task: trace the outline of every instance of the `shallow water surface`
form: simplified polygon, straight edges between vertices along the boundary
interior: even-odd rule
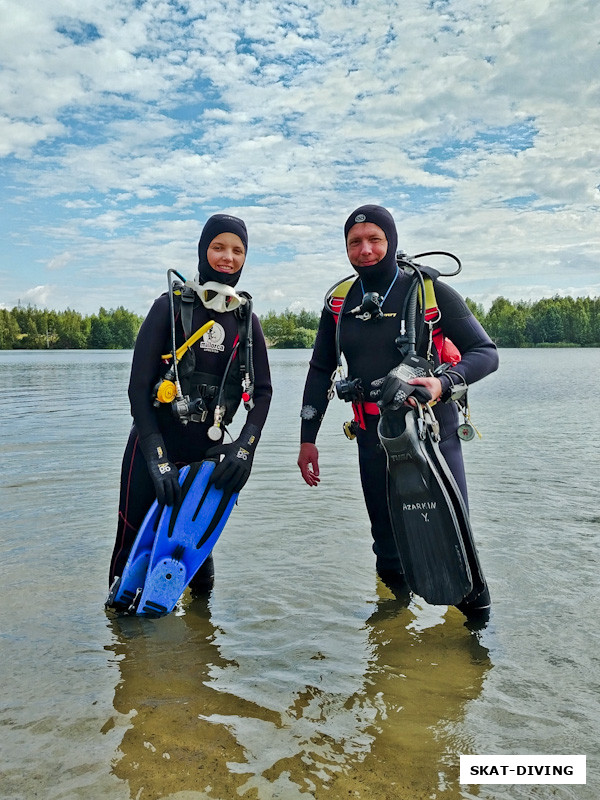
[[[598,590],[600,513],[597,500],[599,418],[595,383],[572,375],[599,374],[599,350],[503,350],[500,371],[471,389],[472,419],[484,436],[465,445],[473,523],[494,600],[493,619],[483,632],[469,632],[457,610],[427,606],[417,598],[404,609],[375,577],[366,513],[360,496],[355,447],[340,431],[349,407],[333,401],[320,436],[322,482],[316,490],[304,486],[296,466],[300,403],[308,351],[271,351],[275,396],[251,478],[215,550],[216,585],[208,600],[183,599],[175,613],[158,620],[120,617],[102,609],[115,526],[120,462],[130,422],[126,393],[130,352],[0,352],[2,427],[1,530],[4,560],[0,662],[3,679],[0,797],[12,800],[47,799],[293,800],[359,798],[366,800],[597,798],[600,729]],[[588,785],[460,786],[458,779],[459,754],[587,754]]]

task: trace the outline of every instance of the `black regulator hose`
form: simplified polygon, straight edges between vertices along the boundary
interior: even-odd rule
[[[429,251],[417,254],[411,257],[411,259],[415,259],[433,255],[440,255],[451,259],[456,262],[457,268],[454,272],[444,273],[438,271],[441,277],[454,277],[462,271],[462,264],[460,259],[455,255],[447,251],[435,251]]]
[[[247,294],[246,318],[246,361],[250,385],[247,388],[249,396],[245,403],[251,403],[253,394],[255,378],[253,356],[253,335],[252,322],[253,304],[251,296]]]
[[[181,389],[179,381],[178,369],[176,353],[177,349],[176,342],[175,313],[174,304],[172,274],[174,274],[185,284],[185,278],[176,270],[171,268],[167,270],[168,290],[170,313],[171,339],[172,341],[172,365],[175,384],[178,398],[181,396]]]

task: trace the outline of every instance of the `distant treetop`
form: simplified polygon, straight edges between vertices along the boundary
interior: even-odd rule
[[[24,307],[18,306],[10,310],[0,308],[0,349],[128,349],[133,347],[140,326],[143,318],[121,307],[108,311],[101,307],[97,315],[84,316],[74,310],[58,311],[41,310],[31,306]]]

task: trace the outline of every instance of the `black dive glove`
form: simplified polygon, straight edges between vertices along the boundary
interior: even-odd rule
[[[206,453],[207,458],[224,455],[223,459],[217,464],[211,476],[210,481],[217,489],[230,491],[232,493],[239,492],[248,480],[251,470],[255,449],[260,437],[260,430],[256,425],[246,424],[243,428],[237,440],[228,444],[222,444],[209,449]]]
[[[180,498],[181,490],[178,480],[178,468],[168,460],[163,439],[160,434],[151,434],[140,440],[140,446],[144,455],[150,475],[154,484],[157,499],[159,504],[171,506]]]
[[[429,402],[432,398],[431,392],[423,386],[410,384],[399,375],[403,373],[402,364],[389,372],[387,376],[374,380],[371,384],[370,398],[384,411],[396,411],[404,404],[409,397],[414,397],[416,401],[423,404]]]

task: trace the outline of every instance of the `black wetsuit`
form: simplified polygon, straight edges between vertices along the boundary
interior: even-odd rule
[[[117,534],[110,567],[109,583],[122,571],[140,526],[156,495],[140,446],[140,439],[158,433],[162,435],[169,460],[180,467],[203,458],[206,451],[218,443],[208,439],[207,430],[213,423],[213,415],[209,414],[206,422],[190,422],[185,426],[174,415],[169,405],[153,406],[153,389],[168,369],[161,356],[172,351],[169,300],[166,293],[156,300],[140,329],[134,350],[129,389],[131,410],[134,421],[123,458]],[[238,334],[238,322],[234,312],[219,313],[206,309],[196,298],[191,329],[193,333],[211,319],[216,323],[206,335],[192,346],[195,357],[195,371],[214,375],[218,382],[224,373]],[[268,412],[272,391],[265,339],[258,319],[254,314],[252,318],[254,376],[254,407],[248,412],[247,421],[262,431]],[[176,316],[176,341],[178,348],[185,340],[179,312]],[[236,355],[231,366],[231,377],[241,386],[239,361]]]
[[[367,402],[372,381],[383,377],[402,360],[394,341],[399,333],[403,305],[411,280],[407,273],[401,272],[383,304],[384,318],[364,321],[346,313],[340,320],[340,345],[347,362],[349,378],[360,378]],[[380,574],[401,572],[402,568],[393,537],[386,499],[386,456],[379,442],[377,432],[378,416],[365,414],[365,429],[358,430],[357,436],[361,481],[374,541],[373,548],[377,558],[377,569]],[[453,369],[470,385],[495,370],[499,362],[496,347],[460,296],[452,288],[437,280],[435,286],[437,304],[441,314],[440,324],[444,334],[455,344],[463,357]],[[314,443],[328,403],[327,395],[336,365],[336,319],[326,307],[322,314],[304,392],[302,414],[301,441]],[[457,435],[458,413],[455,403],[436,403],[434,413],[440,423],[441,449],[467,501],[467,490],[460,441]],[[361,305],[363,291],[358,279],[351,288],[345,306],[347,310]],[[419,355],[426,357],[429,336],[426,330],[419,348]],[[447,376],[441,376],[442,392],[452,384]],[[440,362],[433,347],[435,365]]]

